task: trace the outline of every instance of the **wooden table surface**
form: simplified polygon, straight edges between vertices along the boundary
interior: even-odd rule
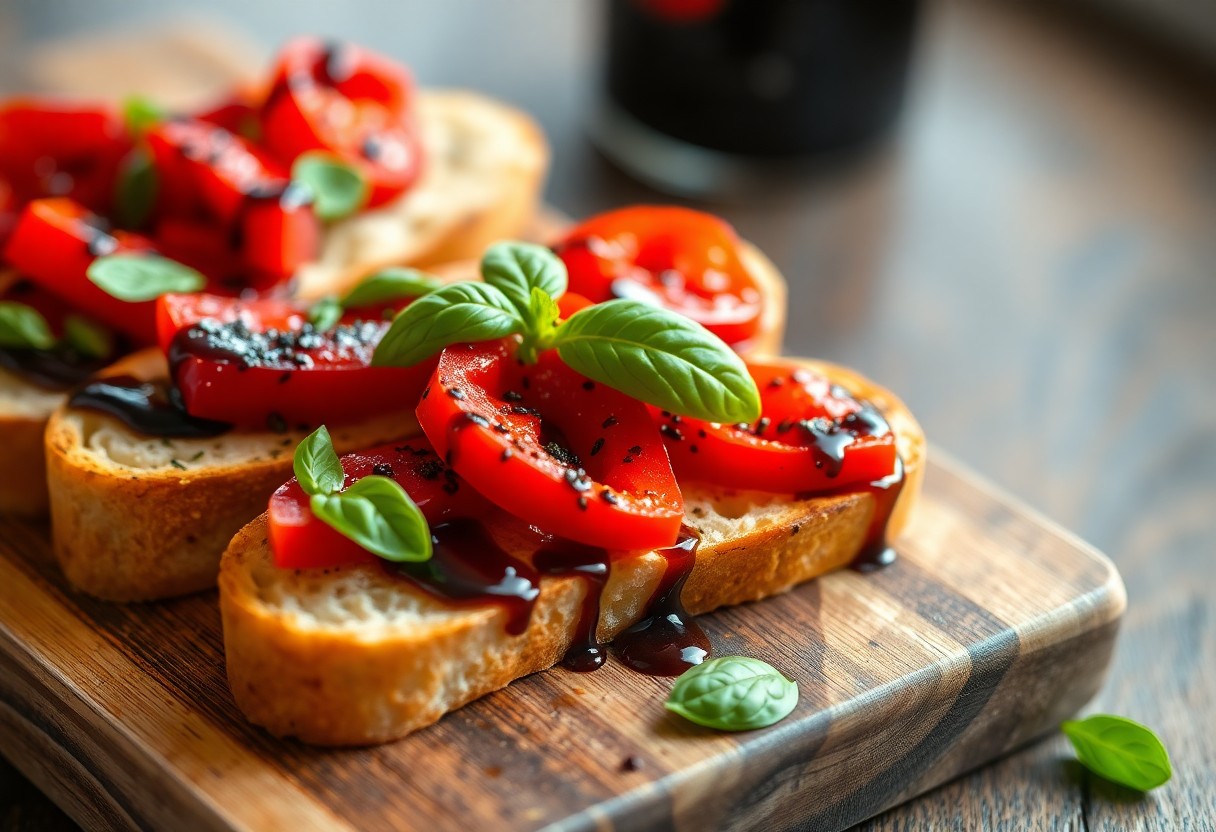
[[[934,443],[1107,552],[1122,569],[1130,603],[1111,679],[1094,708],[1130,716],[1157,729],[1172,754],[1176,777],[1146,798],[1093,779],[1075,764],[1062,738],[1045,741],[863,825],[863,829],[1213,829],[1216,802],[1216,269],[1216,79],[1076,16],[1021,6],[946,0],[928,6],[904,126],[891,142],[861,163],[754,201],[714,206],[780,265],[792,286],[787,350],[852,364],[903,394]],[[480,87],[534,111],[554,143],[555,163],[548,191],[551,203],[576,216],[623,202],[664,199],[613,170],[586,144],[581,121],[596,62],[597,24],[592,5],[543,0],[506,4],[404,2],[395,7],[391,27],[366,3],[345,4],[341,21],[322,4],[291,4],[290,29],[283,28],[285,2],[262,3],[242,14],[242,3],[218,3],[261,38],[314,29],[363,41],[409,60],[423,83]],[[0,46],[23,29],[32,37],[139,13],[151,2],[85,4],[68,20],[68,4],[17,0],[11,12],[0,11]],[[0,761],[0,829],[72,828],[69,822]],[[25,68],[10,65],[0,85],[16,87]]]

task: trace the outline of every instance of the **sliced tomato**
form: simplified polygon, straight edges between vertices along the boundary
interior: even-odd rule
[[[371,356],[390,323],[381,319],[345,323],[322,333],[307,325],[302,308],[290,301],[267,299],[246,302],[227,297],[171,295],[161,299],[158,315],[161,342],[165,343],[172,375],[188,414],[199,417],[270,429],[352,421],[414,406],[434,366],[434,361],[408,368],[370,366]]]
[[[243,91],[238,91],[206,109],[197,112],[192,116],[195,120],[215,125],[245,139],[256,142],[259,138],[260,126],[258,119],[260,103],[256,101],[253,95]]]
[[[156,341],[155,301],[126,302],[112,296],[93,283],[87,276],[88,267],[97,257],[117,253],[151,252],[153,247],[152,241],[136,233],[109,230],[108,223],[73,200],[62,198],[33,200],[24,209],[4,250],[4,260],[31,280],[97,320],[128,335],[138,344],[152,344]]]
[[[411,76],[402,65],[367,50],[344,43],[326,43],[314,38],[295,39],[281,50],[261,116],[262,143],[289,164],[305,151],[329,150],[360,169],[370,184],[369,206],[377,206],[401,194],[416,180],[421,168],[422,152],[412,111],[413,86]]]
[[[20,207],[19,203],[11,187],[4,179],[0,178],[0,250],[4,246],[15,225]]]
[[[38,198],[57,196],[70,197],[93,211],[107,214],[112,210],[118,169],[133,144],[120,114],[110,107],[47,99],[13,99],[0,108],[0,179],[7,181],[19,204]]]
[[[875,482],[895,472],[897,461],[895,437],[883,416],[871,405],[860,400],[824,376],[778,358],[770,361],[747,361],[747,366],[761,393],[762,415],[754,424],[720,425],[651,410],[658,422],[673,465],[682,481],[701,481],[736,488],[778,493],[829,492],[860,483]]]
[[[215,125],[199,121],[175,120],[162,124],[146,135],[160,178],[157,213],[164,218],[157,228],[158,242],[163,235],[166,254],[189,263],[215,279],[231,280],[232,272],[218,274],[208,269],[223,268],[235,255],[252,288],[265,289],[290,276],[304,263],[315,259],[320,246],[320,228],[306,191],[292,185],[286,168],[245,139]],[[196,228],[196,240],[208,231],[214,239],[206,248],[214,253],[205,258],[183,241],[183,224]]]
[[[195,269],[207,277],[209,291],[228,291],[236,293],[245,288],[269,288],[266,284],[274,281],[264,280],[254,284],[245,268],[240,253],[233,247],[234,233],[208,221],[168,216],[161,216],[156,223],[155,240],[158,250],[165,256]]]
[[[727,222],[706,213],[671,206],[635,206],[594,216],[575,227],[555,249],[568,269],[570,290],[598,303],[617,297],[638,299],[676,311],[697,321],[731,345],[741,344],[757,334],[764,300],[757,283],[740,257],[740,240]]]
[[[536,365],[522,366],[512,355],[514,340],[445,348],[416,412],[424,432],[454,470],[495,504],[545,532],[587,544],[625,550],[665,547],[676,542],[683,513],[683,500],[663,445],[644,405],[607,386],[591,382],[562,363],[553,351],[544,352]]]
[[[459,518],[484,516],[493,510],[493,506],[446,467],[424,436],[345,455],[341,459],[346,476],[344,488],[371,474],[387,475],[403,486],[432,526]],[[377,563],[378,558],[315,517],[309,507],[309,498],[294,478],[278,489],[270,499],[268,514],[271,547],[276,565],[282,568],[329,568],[348,565]]]
[[[308,320],[310,305],[302,301],[279,298],[240,299],[208,293],[171,293],[162,296],[157,304],[157,328],[160,347],[167,352],[175,336],[181,330],[208,319],[221,323],[228,323],[240,320],[250,329],[263,332],[272,329],[287,331],[301,330]],[[359,321],[387,320],[390,313],[394,314],[408,305],[410,299],[399,299],[391,302],[349,309],[343,313],[340,323],[353,324]]]
[[[241,320],[250,330],[261,331],[272,329],[291,331],[300,330],[308,320],[308,306],[301,302],[275,298],[261,298],[245,300],[205,293],[172,293],[161,296],[156,305],[156,319],[159,345],[167,353],[178,332],[205,320],[226,324]]]
[[[576,312],[589,306],[593,305],[592,301],[581,295],[571,292],[565,292],[558,300],[559,315],[563,319],[568,318]]]

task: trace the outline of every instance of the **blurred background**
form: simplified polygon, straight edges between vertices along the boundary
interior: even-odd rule
[[[1200,2],[989,2],[861,3],[899,36],[868,53],[839,4],[807,0],[818,16],[806,25],[807,61],[759,66],[755,90],[781,88],[801,71],[811,71],[819,92],[789,105],[831,135],[830,114],[853,108],[890,110],[869,130],[774,169],[732,159],[712,195],[688,199],[644,185],[602,155],[588,135],[604,136],[607,3],[560,0],[275,2],[214,0],[204,6],[169,0],[7,0],[0,4],[0,91],[71,88],[106,95],[124,94],[79,59],[100,49],[111,63],[159,54],[167,73],[146,76],[139,91],[165,98],[216,90],[236,65],[255,71],[290,34],[312,33],[359,42],[408,63],[421,86],[476,88],[531,111],[548,135],[554,157],[546,192],[549,205],[574,218],[628,202],[680,201],[721,213],[780,266],[791,286],[786,351],[850,363],[899,392],[922,420],[932,443],[1112,555],[1125,577],[1131,602],[1112,679],[1099,706],[1147,723],[1161,733],[1175,760],[1175,782],[1145,799],[1136,799],[1061,766],[1063,744],[1050,740],[874,821],[869,828],[1006,823],[1011,828],[1202,828],[1216,816],[1216,576],[1216,20],[1216,5]],[[888,72],[879,88],[849,86],[864,72],[905,49],[908,71]],[[677,12],[721,6],[713,0],[667,0]],[[728,109],[704,126],[711,138],[740,112]]]

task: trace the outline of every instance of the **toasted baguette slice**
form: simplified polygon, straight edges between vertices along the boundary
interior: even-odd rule
[[[326,232],[319,259],[298,272],[297,292],[306,299],[344,291],[372,270],[391,265],[425,265],[478,257],[491,242],[523,236],[533,221],[548,161],[548,149],[542,131],[526,114],[480,95],[462,91],[423,91],[419,96],[419,119],[427,161],[420,179],[401,198],[381,208],[367,211],[335,224]]]
[[[228,676],[235,700],[248,719],[273,733],[323,745],[364,745],[394,740],[489,692],[559,662],[573,638],[587,584],[576,577],[545,577],[527,630],[517,637],[505,633],[505,612],[496,606],[455,608],[372,565],[321,570],[280,570],[272,564],[265,514],[237,533],[224,556],[219,582]],[[796,500],[776,495],[689,487],[685,488],[686,522],[698,530],[703,541],[681,598],[690,613],[768,597],[849,563],[861,547],[875,506],[872,496],[860,494]],[[907,477],[888,529],[895,536],[906,526],[924,477],[924,436],[910,413],[893,395],[845,369],[816,362],[807,362],[879,407],[892,424]],[[651,551],[615,559],[603,596],[597,635],[607,641],[639,618],[667,567],[664,557]]]
[[[307,432],[291,431],[283,433],[236,431],[208,439],[157,439],[138,434],[106,414],[62,406],[51,415],[46,433],[46,455],[54,552],[68,580],[80,590],[103,599],[126,601],[165,598],[213,587],[221,555],[233,534],[264,510],[270,494],[292,474],[292,452]],[[414,434],[419,429],[411,411],[383,415],[357,424],[330,426],[335,447],[344,452]],[[167,369],[160,351],[149,350],[131,355],[106,370],[104,375],[129,375],[148,380],[165,377]]]

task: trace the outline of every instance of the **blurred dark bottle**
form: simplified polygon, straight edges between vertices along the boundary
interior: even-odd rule
[[[697,193],[729,191],[748,184],[754,173],[792,167],[862,147],[884,133],[894,120],[901,104],[919,5],[915,0],[608,0],[606,94],[593,118],[592,133],[604,152],[637,176],[673,190]]]

